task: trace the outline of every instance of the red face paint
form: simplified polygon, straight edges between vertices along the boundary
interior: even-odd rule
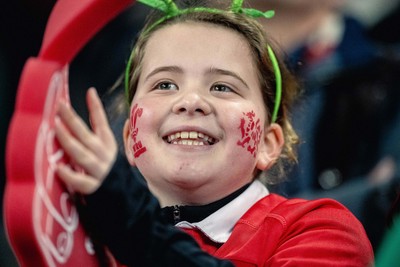
[[[137,158],[147,150],[145,146],[143,146],[140,140],[137,140],[137,137],[139,130],[136,124],[138,119],[139,118],[140,118],[143,112],[143,108],[138,108],[137,104],[136,103],[132,109],[130,119],[130,135],[133,141],[132,150],[133,148],[134,153],[134,157]]]
[[[240,122],[240,126],[238,127],[241,131],[241,139],[236,144],[244,148],[249,152],[256,158],[256,154],[260,140],[261,135],[261,131],[260,120],[258,119],[256,120],[254,111],[250,111],[252,112],[243,113],[244,117],[241,118]]]

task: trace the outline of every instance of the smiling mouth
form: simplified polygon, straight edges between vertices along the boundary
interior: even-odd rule
[[[163,138],[167,143],[174,145],[178,145],[195,146],[213,145],[219,141],[203,133],[195,131],[183,131],[181,132],[177,132],[169,135]]]

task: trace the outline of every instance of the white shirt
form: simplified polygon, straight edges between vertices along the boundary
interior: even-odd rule
[[[256,180],[240,195],[229,203],[199,222],[194,223],[190,223],[186,221],[182,221],[176,224],[177,227],[189,229],[196,228],[200,230],[214,242],[225,243],[228,239],[234,226],[237,222],[247,211],[252,206],[258,201],[269,194],[268,190],[260,181]]]

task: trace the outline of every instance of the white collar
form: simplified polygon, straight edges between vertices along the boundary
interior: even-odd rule
[[[186,221],[179,222],[176,226],[182,228],[196,228],[200,230],[212,240],[219,243],[225,243],[228,239],[236,222],[246,213],[248,209],[252,206],[259,200],[269,194],[268,190],[260,181],[256,180],[241,194],[236,198],[224,206],[201,221],[194,223],[190,223]]]

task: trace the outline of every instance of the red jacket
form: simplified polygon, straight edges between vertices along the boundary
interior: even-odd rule
[[[237,267],[262,266],[305,266],[309,267],[316,266],[356,266],[365,267],[373,262],[373,250],[362,225],[346,208],[334,200],[324,199],[310,201],[301,199],[287,199],[274,194],[270,194],[253,205],[241,218],[235,226],[232,233],[227,242],[221,245],[212,241],[198,229],[185,229],[200,245],[202,249],[217,257],[231,260]]]

